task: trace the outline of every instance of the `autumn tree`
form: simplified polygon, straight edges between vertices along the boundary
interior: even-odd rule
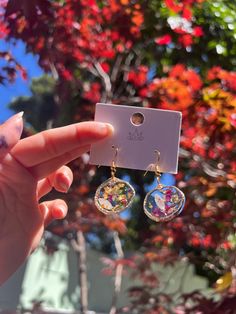
[[[236,24],[234,14],[236,6],[233,2],[223,1],[186,0],[144,1],[109,0],[105,1],[64,0],[60,1],[36,0],[32,2],[9,0],[3,6],[5,11],[1,21],[5,28],[5,35],[8,40],[22,39],[28,50],[39,55],[39,63],[44,70],[52,75],[55,81],[54,98],[57,109],[51,118],[54,126],[71,122],[93,119],[95,103],[99,101],[182,111],[183,117],[179,171],[175,184],[185,192],[187,200],[183,214],[167,224],[157,224],[148,220],[144,215],[140,205],[146,192],[145,183],[151,183],[154,177],[149,174],[145,180],[140,172],[121,170],[120,175],[129,175],[136,188],[138,196],[127,221],[102,216],[96,212],[93,202],[93,196],[97,186],[109,175],[109,169],[96,169],[85,162],[72,164],[76,182],[68,198],[71,210],[66,223],[52,227],[54,231],[70,239],[80,232],[96,232],[102,236],[101,230],[120,232],[126,246],[142,250],[141,258],[129,260],[121,259],[113,265],[115,270],[121,265],[137,266],[135,276],[143,281],[142,288],[136,286],[131,292],[134,299],[128,313],[148,313],[172,313],[178,310],[184,313],[195,313],[200,310],[206,313],[222,313],[226,308],[229,314],[235,303],[235,247],[236,243],[235,228],[236,213],[235,202],[236,170],[235,132],[236,122]],[[218,291],[225,291],[220,296],[220,302],[205,297],[199,292],[181,296],[178,309],[171,296],[153,293],[153,286],[159,286],[157,275],[151,271],[154,263],[168,264],[184,259],[194,265],[197,272],[208,279],[211,286],[222,275],[216,286]],[[110,242],[108,248],[113,250]]]

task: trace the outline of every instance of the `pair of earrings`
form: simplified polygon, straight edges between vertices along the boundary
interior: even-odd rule
[[[182,212],[185,202],[185,194],[175,186],[167,186],[160,183],[160,179],[161,175],[158,164],[160,160],[160,152],[156,150],[157,156],[157,162],[149,166],[155,173],[157,181],[157,186],[147,194],[144,200],[143,206],[145,214],[151,219],[157,222],[169,221]],[[105,214],[120,213],[129,207],[133,201],[135,196],[135,190],[129,183],[116,177],[115,178],[116,168],[116,161],[118,152],[118,148],[112,147],[115,151],[115,156],[111,165],[111,177],[99,186],[95,195],[95,204],[98,209]]]

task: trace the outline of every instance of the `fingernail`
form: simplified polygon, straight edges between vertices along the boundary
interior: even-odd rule
[[[52,214],[53,218],[57,219],[61,219],[65,217],[66,208],[61,205],[53,209]]]
[[[107,136],[113,134],[114,130],[113,126],[111,124],[107,123],[98,123],[98,126],[102,135]]]
[[[62,191],[62,192],[66,192],[64,193],[68,192],[68,191],[70,187],[70,186],[65,183],[62,182],[59,184]]]
[[[8,128],[9,127],[16,130],[18,135],[21,136],[21,134],[23,130],[23,122],[22,117],[24,113],[23,111],[21,112],[20,112],[14,115],[8,119],[4,125]]]
[[[23,111],[20,112],[14,115],[7,120],[7,122],[12,122],[14,119],[14,121],[22,118],[24,113]]]
[[[107,123],[106,126],[107,126],[108,134],[108,135],[112,135],[114,132],[114,128],[111,124]]]
[[[66,192],[64,193],[68,192],[68,191],[70,187],[70,183],[71,185],[70,179],[67,175],[63,174],[61,175],[57,178],[58,186],[60,187],[61,191],[62,192]]]

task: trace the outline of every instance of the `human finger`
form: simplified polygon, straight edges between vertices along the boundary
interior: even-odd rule
[[[52,159],[78,148],[94,143],[112,134],[113,132],[113,128],[110,124],[90,121],[92,122],[83,122],[55,129],[47,130],[22,140],[16,145],[11,153],[18,161],[26,167],[32,167],[36,165]]]
[[[44,218],[44,225],[45,227],[55,220],[58,219],[64,219],[68,211],[68,207],[64,200],[60,199],[55,199],[57,200],[47,201],[43,202],[39,204],[39,209],[41,212]]]
[[[73,174],[70,168],[66,166],[62,166],[50,175],[47,177],[39,181],[37,188],[38,200],[42,197],[47,194],[54,188],[59,192],[66,193],[69,189],[73,181]]]
[[[71,151],[47,161],[33,167],[29,168],[30,171],[33,176],[38,180],[48,176],[49,175],[57,169],[64,165],[68,164],[68,163],[77,158],[83,154],[89,151],[90,147],[89,145],[82,147]]]
[[[0,159],[2,159],[12,148],[19,140],[21,136],[23,128],[23,122],[22,115],[23,117],[23,112],[21,112],[13,116],[4,123],[4,124],[0,125]]]

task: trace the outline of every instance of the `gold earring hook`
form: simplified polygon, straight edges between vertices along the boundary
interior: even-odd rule
[[[157,156],[156,163],[154,164],[150,164],[147,168],[146,172],[145,172],[144,176],[146,176],[146,174],[147,174],[149,170],[154,169],[155,174],[157,179],[158,185],[160,185],[160,180],[161,174],[159,168],[160,156],[160,152],[159,150],[155,150],[155,154],[157,154]]]
[[[160,178],[161,174],[159,170],[160,155],[160,151],[156,150],[155,149],[155,153],[157,154],[157,159],[155,165],[155,173],[158,178],[159,176]]]
[[[111,176],[113,180],[115,178],[116,168],[116,164],[118,152],[119,149],[113,145],[112,144],[112,149],[115,150],[114,157],[112,161],[111,170]]]
[[[158,164],[160,160],[160,151],[156,150],[155,151],[156,155],[157,153],[157,159],[156,164]]]

